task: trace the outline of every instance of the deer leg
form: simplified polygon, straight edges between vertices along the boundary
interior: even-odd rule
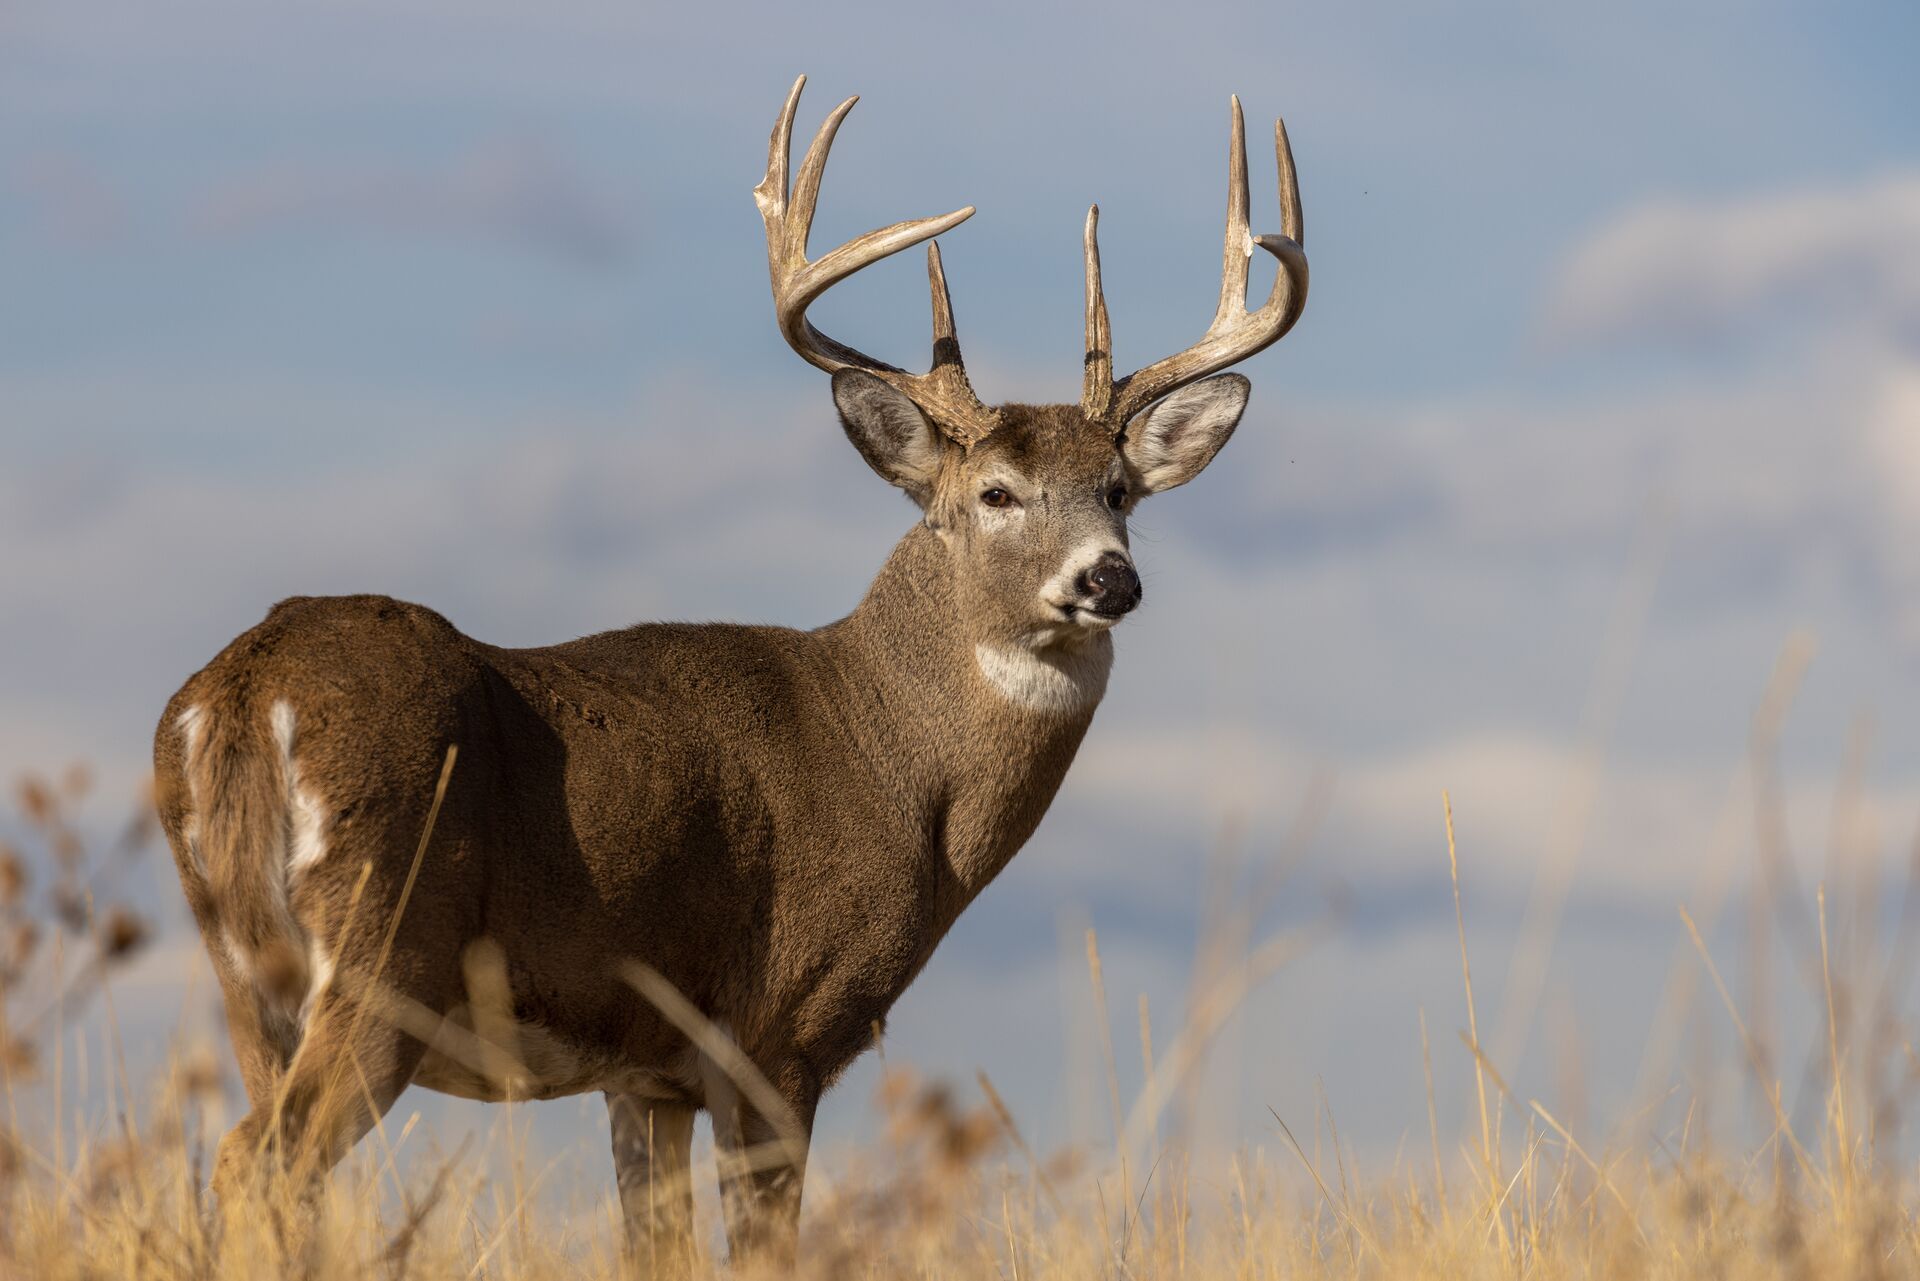
[[[221,1141],[216,1158],[214,1190],[224,1209],[241,1204],[240,1193],[260,1187],[261,1177],[278,1173],[300,1184],[316,1184],[387,1111],[411,1078],[426,1047],[382,1018],[379,1009],[364,1010],[335,984],[317,994],[287,1068],[267,1099],[255,1099],[251,1110]]]
[[[713,1113],[723,1215],[731,1260],[737,1265],[749,1261],[787,1270],[794,1261],[808,1141],[816,1100],[789,1101],[798,1133],[772,1124],[730,1091],[725,1098],[708,1101]]]
[[[293,1051],[289,1029],[276,1021],[258,989],[219,948],[209,949],[223,998],[229,1038],[251,1108],[270,1107]]]
[[[627,1233],[630,1258],[645,1276],[683,1276],[691,1270],[693,1200],[691,1184],[690,1151],[695,1112],[692,1106],[608,1091],[605,1096],[609,1110],[616,1176]]]

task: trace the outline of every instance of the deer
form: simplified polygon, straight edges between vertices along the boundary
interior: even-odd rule
[[[377,595],[287,598],[186,682],[165,707],[153,748],[159,816],[217,980],[249,1109],[218,1145],[212,1184],[222,1206],[298,1167],[317,1180],[375,1125],[409,1084],[480,1101],[604,1093],[629,1248],[684,1251],[692,1226],[691,1141],[698,1112],[712,1117],[725,1237],[734,1258],[793,1259],[810,1130],[823,1093],[863,1050],[959,916],[1025,844],[1052,802],[1103,698],[1113,659],[1112,629],[1143,601],[1127,521],[1142,499],[1189,482],[1220,452],[1243,415],[1251,383],[1226,369],[1277,342],[1300,319],[1309,285],[1298,188],[1285,124],[1274,126],[1282,234],[1251,234],[1243,108],[1232,98],[1226,228],[1218,311],[1192,347],[1116,379],[1093,205],[1084,223],[1085,363],[1079,404],[982,404],[965,374],[937,238],[973,215],[973,207],[887,226],[809,259],[808,237],[832,141],[857,97],[829,113],[788,182],[801,75],[780,110],[759,186],[776,322],[793,351],[827,374],[841,427],[866,464],[920,512],[850,614],[813,630],[726,624],[645,623],[545,647],[508,650],[468,637],[431,609]],[[932,306],[932,363],[926,374],[904,372],[818,331],[806,314],[820,294],[861,269],[924,241]],[[1256,247],[1278,261],[1269,297],[1248,306],[1249,265]]]

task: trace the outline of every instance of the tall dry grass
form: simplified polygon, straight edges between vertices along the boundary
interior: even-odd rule
[[[1287,849],[1249,882],[1217,877],[1184,1024],[1167,1037],[1139,1003],[1140,1094],[1125,1098],[1097,937],[1086,933],[1088,975],[1101,1016],[1104,1080],[1091,1084],[1110,1116],[1112,1143],[1097,1151],[1037,1153],[986,1076],[958,1090],[888,1067],[875,1105],[885,1114],[884,1138],[865,1150],[816,1152],[804,1214],[801,1273],[818,1277],[1173,1278],[1920,1277],[1920,1190],[1899,1146],[1900,1116],[1920,1076],[1902,1016],[1920,903],[1911,879],[1896,928],[1882,930],[1877,879],[1859,868],[1809,892],[1796,884],[1781,841],[1770,748],[1793,672],[1787,663],[1756,720],[1752,771],[1760,874],[1749,923],[1763,953],[1783,945],[1821,1011],[1821,1044],[1796,1048],[1822,1104],[1816,1125],[1794,1124],[1767,988],[1747,981],[1744,1006],[1707,943],[1733,882],[1709,859],[1701,900],[1679,914],[1684,948],[1662,1010],[1688,1009],[1696,994],[1734,1032],[1759,1130],[1737,1145],[1700,1118],[1739,1111],[1739,1101],[1682,1096],[1662,1079],[1668,1047],[1649,1048],[1649,1104],[1610,1135],[1582,1133],[1544,1101],[1515,1092],[1482,1042],[1464,904],[1473,892],[1471,847],[1456,840],[1451,802],[1436,806],[1436,852],[1451,874],[1461,970],[1460,1047],[1419,1038],[1428,1084],[1405,1118],[1428,1147],[1366,1170],[1324,1108],[1304,1139],[1276,1113],[1268,1145],[1211,1153],[1192,1146],[1194,1096],[1210,1044],[1254,985],[1338,923],[1258,938],[1255,931],[1327,805],[1324,780],[1314,783]],[[112,975],[150,941],[148,927],[119,901],[126,869],[153,841],[147,810],[101,853],[90,851],[73,816],[89,785],[80,771],[56,785],[32,780],[18,794],[18,823],[33,849],[0,848],[0,1060],[7,1113],[0,1135],[0,1276],[42,1278],[330,1277],[459,1278],[611,1277],[670,1271],[662,1258],[625,1259],[611,1181],[558,1195],[504,1106],[505,1153],[399,1160],[432,1140],[395,1112],[315,1196],[284,1181],[222,1215],[205,1194],[214,1120],[234,1097],[222,1050],[175,1051],[155,1079],[134,1082],[116,1057],[105,1106],[71,1131],[63,1122],[62,1029],[90,1002],[113,1028]],[[1434,1051],[1468,1055],[1474,1074],[1464,1141],[1443,1138],[1431,1067]],[[691,1275],[728,1272],[713,1216],[705,1205]]]

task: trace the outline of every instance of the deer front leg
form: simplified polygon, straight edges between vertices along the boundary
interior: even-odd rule
[[[794,1261],[808,1141],[817,1099],[789,1100],[789,1116],[776,1126],[738,1096],[708,1101],[713,1115],[722,1208],[730,1256],[735,1265],[750,1262],[786,1271]]]
[[[609,1091],[605,1096],[609,1111],[615,1168],[631,1258],[643,1275],[654,1277],[684,1276],[691,1271],[693,1242],[690,1155],[695,1109],[690,1106]]]

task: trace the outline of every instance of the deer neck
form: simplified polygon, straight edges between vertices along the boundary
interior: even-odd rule
[[[1032,833],[1060,785],[1104,692],[1112,658],[1111,638],[1104,633],[1041,650],[982,634],[962,609],[950,548],[926,526],[918,525],[901,540],[855,612],[826,630],[841,654],[840,667],[846,687],[849,728],[873,763],[876,778],[928,836],[924,855],[943,859],[959,891],[956,912],[993,878]]]

